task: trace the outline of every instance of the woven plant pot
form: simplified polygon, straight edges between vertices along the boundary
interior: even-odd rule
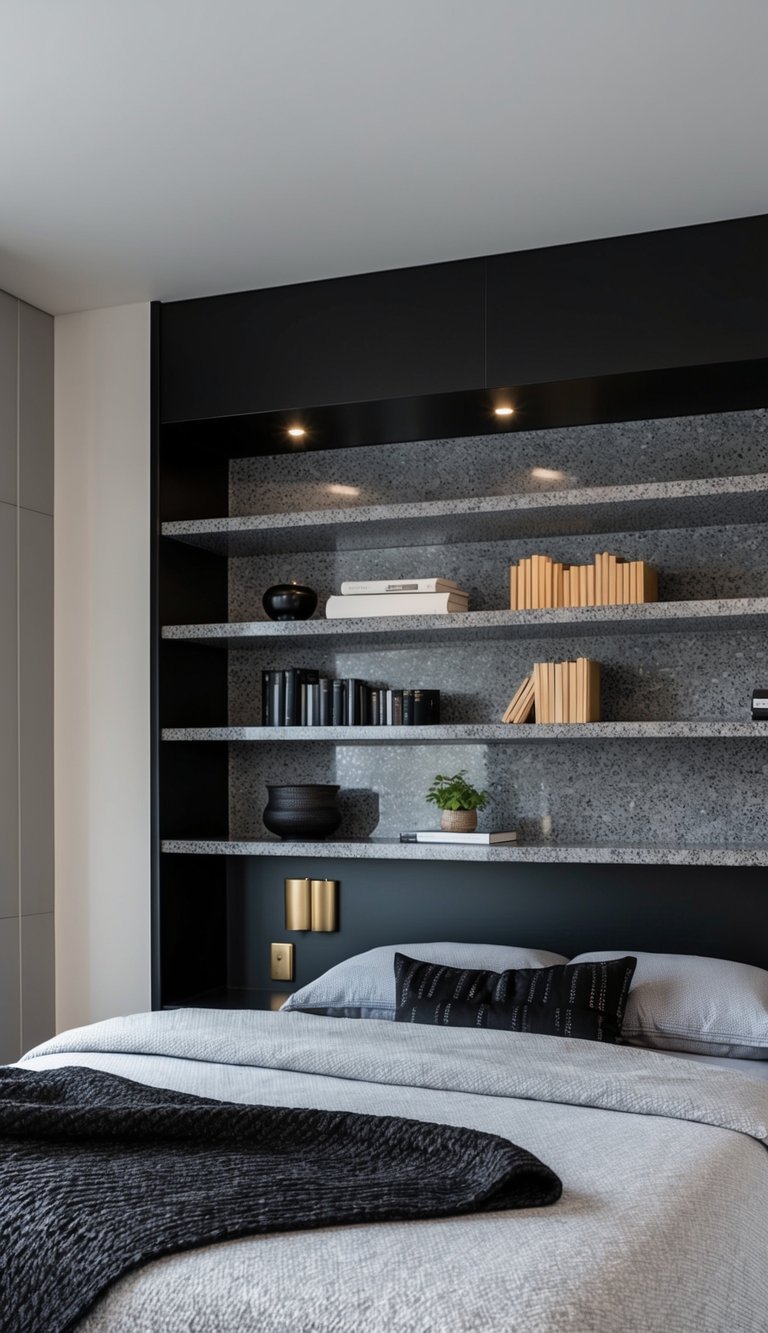
[[[440,826],[443,831],[461,833],[473,832],[477,826],[477,810],[443,810],[441,814]]]

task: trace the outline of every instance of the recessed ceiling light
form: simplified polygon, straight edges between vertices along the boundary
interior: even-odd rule
[[[495,415],[499,417],[508,417],[514,415],[514,407],[507,405],[502,405],[494,408]]]
[[[293,438],[303,438],[306,434],[306,429],[300,426],[293,426],[288,428],[287,433]]]

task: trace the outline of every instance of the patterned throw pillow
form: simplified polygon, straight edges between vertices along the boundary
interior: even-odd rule
[[[420,961],[399,953],[395,954],[396,1021],[429,1024],[476,1027],[614,1042],[619,1041],[626,1000],[637,959],[629,956],[614,960],[501,971],[476,970]]]

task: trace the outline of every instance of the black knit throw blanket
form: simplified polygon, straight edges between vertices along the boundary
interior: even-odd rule
[[[0,1328],[6,1333],[59,1333],[76,1323],[115,1279],[154,1257],[242,1235],[376,1221],[412,1219],[547,1205],[561,1197],[561,1181],[530,1153],[499,1137],[459,1127],[343,1112],[236,1105],[154,1088],[87,1068],[70,1067],[42,1072],[0,1067]]]

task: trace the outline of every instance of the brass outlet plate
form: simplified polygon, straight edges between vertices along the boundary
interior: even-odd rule
[[[294,980],[294,943],[272,943],[270,947],[270,975],[272,980]]]

